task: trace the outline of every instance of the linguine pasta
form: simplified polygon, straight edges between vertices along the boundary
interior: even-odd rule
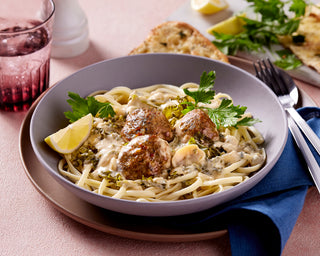
[[[263,166],[266,158],[265,150],[260,146],[264,141],[263,137],[255,127],[251,126],[227,127],[219,127],[217,139],[210,143],[193,136],[189,136],[187,141],[180,138],[174,130],[172,140],[163,142],[165,146],[160,152],[166,151],[167,162],[159,175],[152,175],[147,177],[143,175],[137,179],[129,179],[124,176],[119,167],[122,151],[131,144],[122,137],[121,132],[128,114],[136,109],[152,107],[157,109],[164,113],[172,127],[176,127],[181,117],[179,110],[179,103],[188,98],[183,91],[186,87],[190,90],[197,89],[199,84],[187,83],[179,87],[165,84],[159,84],[137,89],[131,89],[127,87],[117,87],[107,92],[96,92],[94,96],[96,100],[110,103],[116,113],[114,117],[106,119],[94,117],[93,127],[90,135],[86,142],[73,153],[64,155],[58,166],[59,172],[77,185],[95,193],[115,198],[147,202],[170,201],[196,198],[223,191],[245,181]],[[215,108],[219,106],[223,98],[232,99],[229,95],[218,93],[210,104],[202,104],[207,107]],[[131,146],[130,151],[139,150]],[[247,112],[245,115],[250,116]]]

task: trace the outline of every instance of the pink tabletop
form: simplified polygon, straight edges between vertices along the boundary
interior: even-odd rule
[[[116,236],[96,230],[80,223],[68,217],[59,211],[35,189],[25,173],[19,155],[19,130],[27,112],[17,113],[0,112],[1,167],[0,184],[0,197],[1,201],[0,220],[0,241],[1,255],[163,255],[230,255],[231,252],[227,233],[217,238],[203,241],[179,242],[174,243],[166,242],[153,242],[130,239]],[[84,66],[103,60],[126,55],[146,37],[150,29],[162,22],[173,12],[188,0],[114,0],[78,0],[88,17],[90,37],[90,47],[85,53],[78,57],[67,59],[51,59],[51,85],[71,74]],[[320,250],[320,196],[315,188],[311,188],[308,192],[304,207],[284,250],[283,255],[318,255]],[[320,88],[298,82],[299,87],[310,96],[315,103],[320,107]]]

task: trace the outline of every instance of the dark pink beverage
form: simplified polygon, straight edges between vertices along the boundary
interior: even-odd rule
[[[41,27],[36,28],[33,30],[26,30],[26,28],[36,26],[41,22],[31,21],[25,23],[27,27],[16,26],[0,30],[0,109],[8,111],[16,111],[27,110],[35,99],[44,91],[48,88],[49,82],[50,50],[51,41],[45,28]]]

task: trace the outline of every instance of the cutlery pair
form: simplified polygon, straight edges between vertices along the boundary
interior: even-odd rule
[[[275,67],[269,59],[265,60],[257,61],[254,65],[255,72],[257,77],[273,90],[287,114],[289,128],[300,150],[304,157],[311,175],[318,190],[320,193],[320,168],[301,132],[301,130],[320,156],[320,140],[319,138],[294,108],[298,101],[298,90],[292,78],[285,72]]]

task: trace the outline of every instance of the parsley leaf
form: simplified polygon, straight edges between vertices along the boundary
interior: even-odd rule
[[[284,3],[280,0],[247,0],[248,3],[253,3],[249,6],[253,7],[255,13],[260,13],[262,17],[261,16],[261,20],[266,21],[272,21],[277,20],[280,22],[284,21],[284,19],[286,16],[283,9],[284,5]]]
[[[197,91],[190,91],[184,88],[184,91],[186,94],[194,99],[194,103],[185,101],[179,104],[188,106],[182,110],[182,113],[185,114],[194,109],[206,109],[210,118],[215,124],[218,130],[221,126],[226,127],[230,127],[232,126],[237,128],[237,126],[250,126],[260,121],[260,120],[249,117],[242,118],[242,116],[245,112],[247,108],[242,106],[234,106],[231,100],[227,99],[222,99],[220,106],[217,108],[211,108],[198,106],[199,102],[205,103],[209,103],[213,99],[215,95],[215,91],[211,90],[213,88],[216,75],[214,71],[208,72],[210,73],[203,72],[200,80],[199,87]]]
[[[307,6],[306,2],[303,0],[293,0],[293,2],[289,9],[291,11],[295,13],[296,17],[299,17],[304,15],[305,14],[305,10]]]
[[[218,130],[221,126],[226,127],[232,127],[252,125],[255,123],[260,122],[260,120],[247,117],[240,119],[245,112],[247,108],[248,107],[240,106],[235,106],[233,105],[231,100],[227,99],[223,99],[219,107],[214,109],[209,108],[205,108],[208,110],[208,114],[212,121],[216,124]]]
[[[251,19],[241,16],[237,16],[245,21],[244,31],[236,35],[228,35],[221,33],[213,32],[215,39],[213,42],[222,52],[228,55],[236,55],[238,51],[253,51],[257,52],[260,51],[264,52],[263,47],[265,46],[270,48],[272,44],[279,44],[278,36],[283,36],[287,35],[293,37],[299,26],[301,18],[305,13],[305,10],[307,5],[305,0],[290,0],[286,1],[276,0],[247,0],[257,17],[256,19]],[[285,9],[290,10],[287,16]],[[289,69],[295,67],[288,65]]]
[[[239,126],[251,126],[257,123],[261,122],[262,121],[256,118],[246,117],[245,117],[241,119],[237,122],[236,127]]]
[[[283,50],[280,50],[275,52],[279,55],[280,59],[275,61],[274,63],[279,67],[283,69],[288,70],[296,68],[302,65],[302,63],[290,50],[286,49]]]
[[[209,103],[211,99],[212,100],[215,95],[215,92],[210,89],[214,86],[214,81],[216,77],[216,73],[213,71],[208,72],[210,73],[203,72],[200,79],[199,87],[197,91],[189,91],[188,89],[184,89],[184,93],[189,96],[193,98],[195,101],[195,105],[199,104],[198,103],[198,102]]]
[[[110,103],[103,103],[98,101],[92,96],[86,98],[86,99],[81,97],[76,93],[72,92],[68,92],[68,96],[71,98],[67,100],[73,111],[64,112],[65,116],[69,119],[70,122],[73,122],[90,113],[94,116],[103,118],[104,117],[114,116],[116,114],[115,113]]]
[[[220,33],[213,31],[216,41],[212,41],[224,54],[229,55],[235,55],[239,51],[247,51],[251,50],[253,51],[257,51],[259,50],[264,51],[260,43],[253,42],[250,38],[250,35],[245,33],[241,33],[236,35],[231,35]]]

